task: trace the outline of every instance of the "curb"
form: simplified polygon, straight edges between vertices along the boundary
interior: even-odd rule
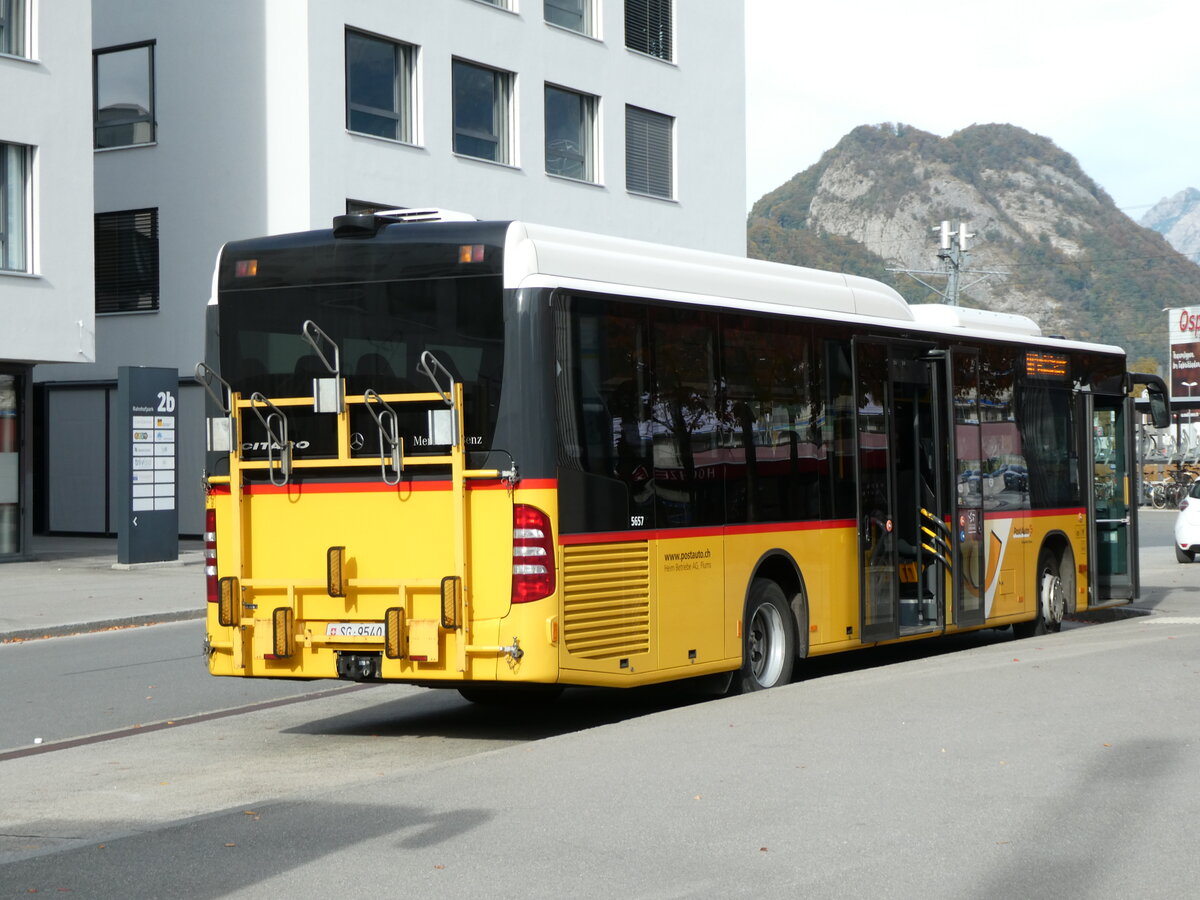
[[[207,614],[205,608],[133,616],[83,623],[72,623],[24,629],[0,633],[0,643],[21,642],[46,638],[94,633],[104,631],[181,621],[201,619]]]

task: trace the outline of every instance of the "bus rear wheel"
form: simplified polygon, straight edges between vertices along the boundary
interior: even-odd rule
[[[743,623],[743,662],[735,680],[735,687],[741,692],[759,691],[789,683],[791,679],[795,657],[795,631],[790,608],[782,588],[774,581],[762,577],[753,581],[747,598]]]

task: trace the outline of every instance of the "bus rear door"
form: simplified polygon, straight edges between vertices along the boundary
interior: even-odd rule
[[[946,444],[945,355],[920,343],[855,339],[855,368],[861,640],[869,643],[943,628],[945,621],[945,605],[951,556],[951,540],[945,523],[949,517],[944,448]]]

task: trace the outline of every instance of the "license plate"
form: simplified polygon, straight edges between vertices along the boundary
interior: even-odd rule
[[[325,635],[329,637],[370,638],[384,638],[384,624],[379,622],[338,623],[327,623]]]

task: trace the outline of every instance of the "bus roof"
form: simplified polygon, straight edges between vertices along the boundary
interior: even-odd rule
[[[863,277],[677,247],[513,221],[506,240],[505,287],[529,286],[539,276],[676,292],[862,315],[910,322],[915,320],[910,307],[901,295],[885,284]]]
[[[747,308],[782,307],[816,313],[819,317],[867,317],[930,333],[956,333],[981,339],[1005,339],[1038,345],[1049,344],[1123,355],[1123,348],[1044,335],[1037,323],[1027,316],[939,304],[909,304],[895,289],[872,279],[810,268],[514,221],[508,225],[504,271],[505,287],[514,288],[564,284],[604,291],[609,288],[672,295],[682,300],[708,298],[715,303],[746,304]]]
[[[273,236],[232,243],[223,249],[249,253],[273,249],[303,251],[312,270],[328,264],[320,250],[353,237],[360,238],[364,255],[339,256],[342,266],[370,263],[381,273],[393,273],[396,264],[386,245],[428,241],[479,241],[503,247],[503,283],[509,289],[562,286],[605,293],[638,294],[647,298],[736,306],[750,310],[813,314],[819,318],[873,322],[918,332],[1068,347],[1123,354],[1121,347],[1044,336],[1036,322],[1025,316],[937,304],[911,305],[891,287],[871,278],[518,221],[468,221],[460,213],[442,219],[423,211],[406,222],[389,213],[356,217],[369,220],[343,234],[336,229]],[[212,302],[216,303],[218,276],[214,271]]]

